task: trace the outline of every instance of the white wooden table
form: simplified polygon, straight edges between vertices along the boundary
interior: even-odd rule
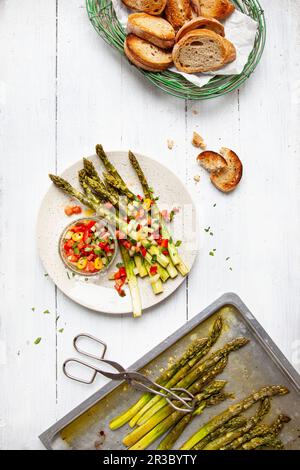
[[[117,53],[98,37],[88,20],[83,0],[0,0],[0,205],[1,209],[0,280],[1,311],[0,326],[0,449],[41,449],[37,435],[102,385],[101,378],[91,387],[71,382],[63,376],[61,368],[63,360],[73,354],[72,339],[80,331],[92,332],[109,344],[109,356],[129,365],[223,293],[230,290],[238,293],[296,368],[300,369],[300,159],[300,80],[300,37],[299,0],[277,0],[260,0],[265,10],[268,28],[267,44],[262,60],[255,73],[240,90],[215,100],[204,102],[185,102],[164,94],[147,82]],[[93,154],[95,143],[102,143],[107,150],[130,148],[160,160],[180,176],[194,196],[199,214],[201,251],[196,264],[186,283],[166,303],[147,312],[137,321],[127,317],[114,318],[86,310],[64,297],[45,275],[36,250],[35,227],[38,207],[49,184],[47,172],[59,172],[83,156]],[[238,189],[231,195],[225,197],[214,188],[195,162],[197,151],[189,144],[193,130],[198,130],[212,150],[225,145],[236,150],[244,164],[244,177]],[[167,149],[167,139],[174,139],[174,150]],[[201,174],[201,182],[196,184],[193,179],[194,174]],[[209,226],[214,233],[212,237],[203,230]],[[42,338],[40,345],[33,344],[37,336]],[[208,254],[214,247],[217,253],[213,258]]]

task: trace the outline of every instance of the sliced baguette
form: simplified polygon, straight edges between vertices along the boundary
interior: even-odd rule
[[[182,27],[184,23],[192,18],[192,11],[191,6],[189,0],[167,0],[167,2],[165,10],[165,14],[166,18],[176,31],[177,30]]]
[[[233,4],[228,0],[191,0],[192,5],[197,14],[206,17],[214,18],[218,20],[223,20],[230,16],[234,12],[235,8]]]
[[[148,71],[156,72],[168,69],[172,64],[172,54],[152,44],[147,41],[132,34],[129,34],[126,38],[124,46],[124,50],[127,57],[132,63],[138,67]]]
[[[227,148],[221,148],[220,151],[221,156],[226,160],[227,166],[223,171],[211,173],[211,181],[217,189],[223,192],[227,193],[235,189],[239,183],[242,177],[243,169],[242,163],[236,153],[231,150]]]
[[[222,37],[214,32],[206,29],[200,29],[198,30],[190,31],[181,38],[178,43],[176,43],[173,49],[173,60],[177,69],[183,72],[188,73],[208,72],[220,69],[226,61],[228,51]]]
[[[225,36],[225,32],[224,27],[221,23],[213,18],[197,17],[185,23],[176,34],[176,43],[187,33],[194,30],[201,29],[206,29],[211,30],[223,37]]]
[[[225,64],[226,64],[235,60],[236,58],[236,50],[235,46],[228,40],[229,39],[223,38],[223,41],[226,49],[226,53]]]
[[[122,1],[128,8],[132,10],[144,12],[155,16],[159,16],[163,11],[165,8],[167,0],[122,0]]]
[[[198,155],[197,160],[202,167],[210,173],[213,174],[217,174],[226,169],[227,167],[227,163],[225,159],[219,154],[213,151],[203,151]]]
[[[155,45],[164,49],[169,49],[173,47],[175,40],[175,33],[174,29],[170,23],[164,19],[159,17],[152,16],[148,14],[144,13],[135,13],[128,16],[127,31],[129,34],[132,33],[141,38],[146,40]]]

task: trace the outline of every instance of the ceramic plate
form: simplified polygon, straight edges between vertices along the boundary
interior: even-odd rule
[[[47,272],[59,289],[72,300],[86,307],[99,312],[113,314],[120,314],[131,313],[131,301],[129,292],[126,287],[126,297],[119,297],[113,286],[113,281],[108,281],[108,276],[116,270],[115,264],[121,261],[119,252],[114,263],[105,274],[94,277],[86,278],[80,275],[74,275],[63,263],[59,254],[58,245],[60,236],[65,227],[74,220],[86,215],[84,210],[82,214],[67,217],[64,212],[64,207],[70,202],[70,198],[52,184],[43,200],[39,211],[37,228],[38,248],[42,262]],[[185,263],[191,268],[196,257],[198,248],[197,239],[197,229],[195,207],[191,198],[182,182],[167,168],[156,161],[142,155],[136,154],[150,185],[154,188],[155,196],[159,196],[159,209],[176,207],[180,209],[170,227],[174,241],[179,239],[183,242],[178,250]],[[155,296],[152,291],[148,278],[142,279],[138,278],[143,310],[153,306],[167,298],[181,285],[185,279],[179,274],[175,279],[169,279],[164,285],[164,292]],[[137,194],[143,194],[138,180],[128,160],[127,152],[118,151],[114,152],[107,152],[108,157],[117,168],[131,190]],[[80,160],[63,172],[61,176],[67,180],[74,186],[80,190],[77,175],[82,166],[82,161]],[[98,156],[94,155],[88,158],[92,160],[99,172],[104,170]]]

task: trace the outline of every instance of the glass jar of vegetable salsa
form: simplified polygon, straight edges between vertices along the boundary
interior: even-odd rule
[[[62,233],[59,244],[59,249],[60,255],[64,263],[73,271],[86,277],[96,275],[100,273],[104,273],[112,263],[116,255],[117,247],[117,242],[112,230],[103,219],[97,218],[81,218],[67,226]]]

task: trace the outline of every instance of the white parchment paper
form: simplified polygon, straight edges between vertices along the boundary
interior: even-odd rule
[[[189,81],[197,86],[202,87],[207,83],[216,75],[229,75],[240,74],[247,62],[250,53],[253,48],[258,24],[253,19],[237,10],[228,18],[224,21],[225,31],[225,36],[235,45],[237,53],[237,57],[235,61],[228,64],[218,71],[212,73],[200,74],[188,74],[180,72],[173,66],[170,70],[183,76]],[[128,15],[131,13],[122,2],[121,0],[112,0],[113,5],[117,16],[121,24],[126,28]]]

